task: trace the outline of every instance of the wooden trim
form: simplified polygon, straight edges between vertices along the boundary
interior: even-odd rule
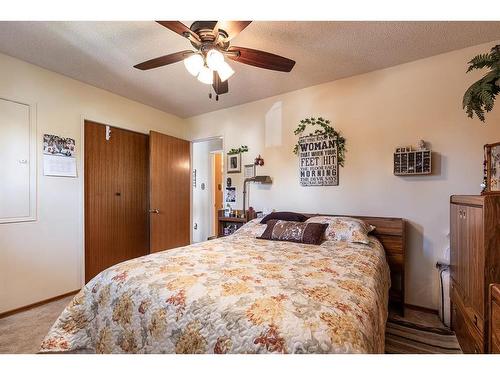
[[[404,307],[413,310],[418,311],[439,315],[439,313],[437,309],[434,309],[416,305],[411,304],[407,304],[405,303]]]
[[[53,297],[21,307],[8,311],[1,313],[0,314],[0,319],[19,313],[32,309],[51,302],[73,295],[79,292],[81,290],[79,289],[78,289]]]

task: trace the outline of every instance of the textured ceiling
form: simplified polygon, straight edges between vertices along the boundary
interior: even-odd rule
[[[182,117],[187,117],[256,100],[301,88],[375,70],[473,45],[500,39],[500,22],[254,22],[231,42],[236,45],[264,50],[293,59],[297,62],[291,73],[275,72],[230,62],[236,73],[229,81],[229,93],[221,96],[219,103],[208,99],[209,88],[192,77],[180,63],[148,71],[140,71],[131,67],[137,63],[162,55],[190,48],[188,41],[152,21],[144,22],[0,22],[0,52],[4,53]]]

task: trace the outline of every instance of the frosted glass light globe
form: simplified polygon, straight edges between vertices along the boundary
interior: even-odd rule
[[[234,70],[231,67],[227,62],[223,61],[219,66],[218,70],[217,71],[220,78],[222,82],[226,81],[228,79],[234,74]]]
[[[189,73],[194,76],[197,76],[204,65],[204,61],[202,56],[199,54],[194,54],[184,59],[184,64]]]
[[[211,85],[213,82],[213,70],[205,66],[203,66],[200,71],[198,77],[197,77],[200,82]]]
[[[222,53],[214,49],[210,49],[212,50],[209,50],[206,57],[207,65],[210,69],[218,71],[220,65],[224,63],[224,57]]]

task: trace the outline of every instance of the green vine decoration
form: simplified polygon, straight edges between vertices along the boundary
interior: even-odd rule
[[[346,148],[345,147],[346,142],[345,138],[330,125],[330,121],[325,119],[321,117],[316,118],[314,117],[310,117],[300,121],[298,127],[294,131],[294,135],[304,136],[323,135],[327,135],[336,138],[337,143],[338,157],[338,161],[339,165],[343,167],[344,165]],[[308,125],[321,127],[321,129],[316,129],[315,131],[308,134],[303,134],[305,130]],[[293,149],[294,154],[299,155],[299,142],[297,142]]]
[[[248,146],[244,145],[241,145],[240,147],[236,149],[234,148],[230,149],[227,154],[230,155],[240,154],[246,152],[248,152]]]

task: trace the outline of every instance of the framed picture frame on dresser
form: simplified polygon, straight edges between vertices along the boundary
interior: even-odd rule
[[[500,141],[495,143],[489,144],[484,145],[484,178],[482,195],[496,194],[500,194]]]

